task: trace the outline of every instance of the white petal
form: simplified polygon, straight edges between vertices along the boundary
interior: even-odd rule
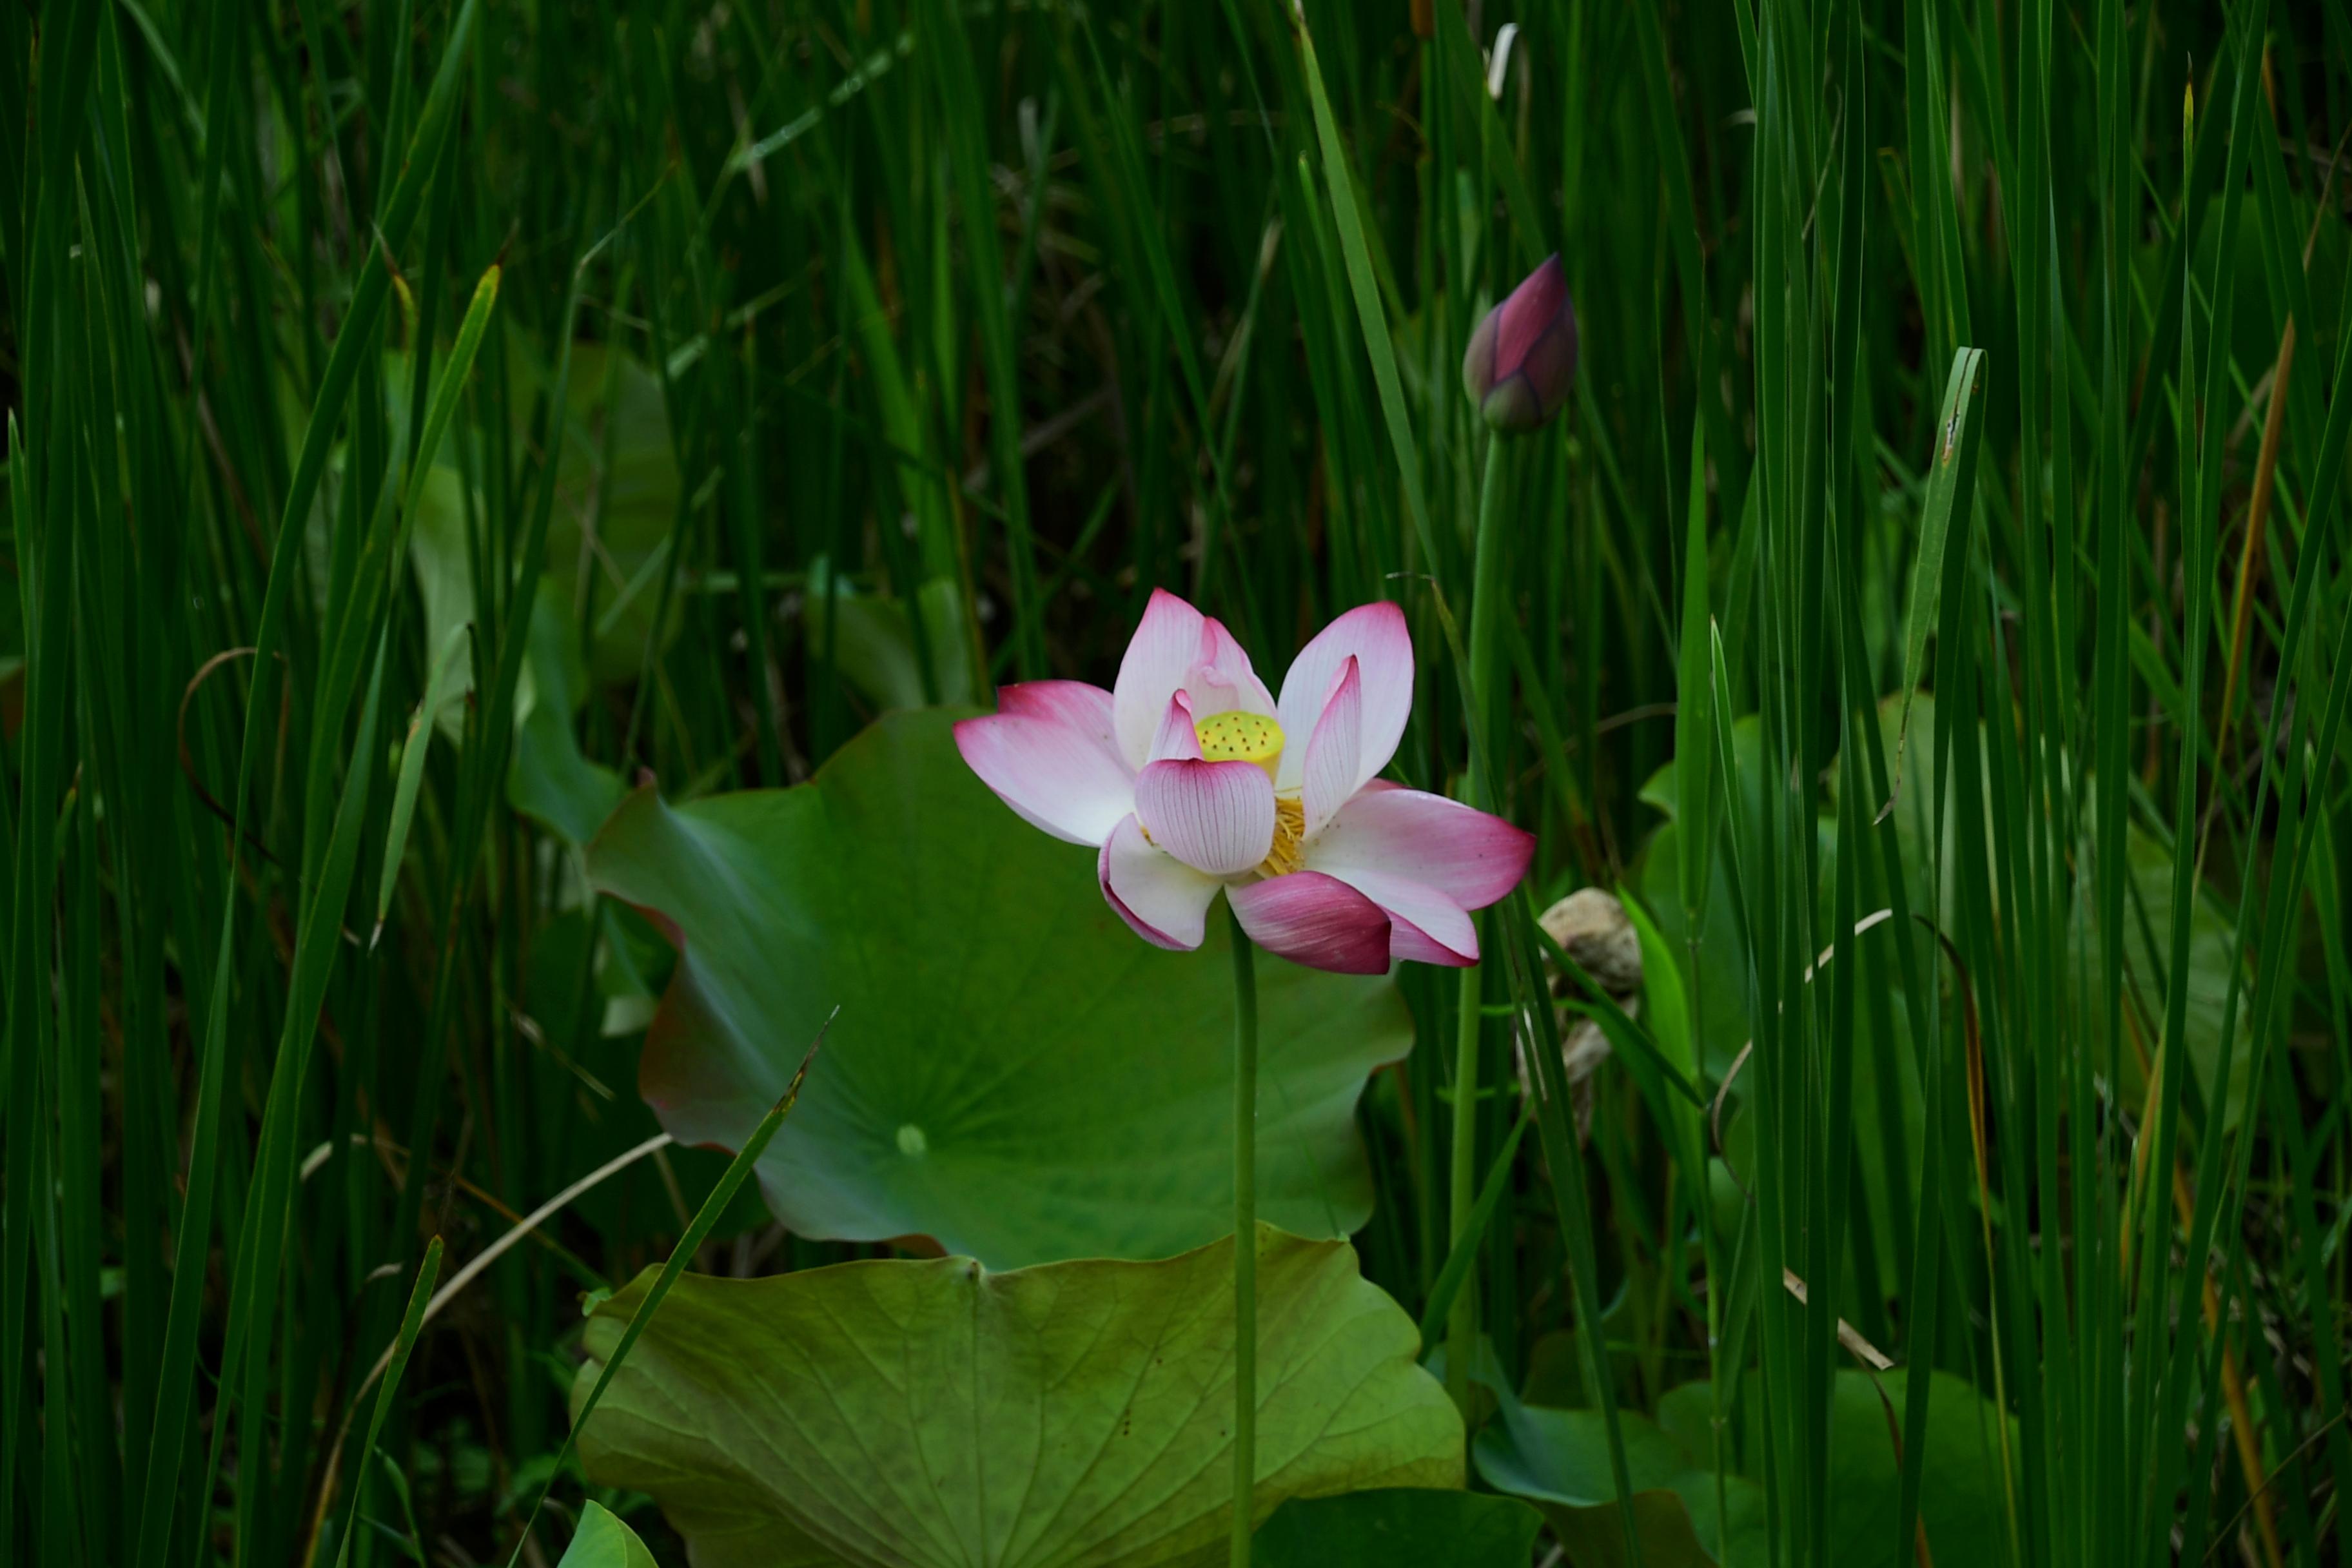
[[[1212,617],[1204,619],[1202,658],[1187,674],[1185,689],[1197,721],[1236,710],[1272,717],[1276,710],[1271,695],[1254,671],[1246,653],[1222,623]]]
[[[1125,652],[1113,691],[1115,730],[1120,752],[1131,766],[1139,769],[1150,758],[1151,742],[1164,715],[1170,697],[1184,686],[1189,675],[1203,656],[1205,619],[1191,604],[1163,590],[1155,590]]]
[[[1496,817],[1445,797],[1413,790],[1375,784],[1350,797],[1327,826],[1305,845],[1305,865],[1350,879],[1357,871],[1406,879],[1441,892],[1460,909],[1475,910],[1496,902],[1517,884],[1528,866],[1535,842],[1533,836]]]
[[[1025,821],[1059,838],[1090,846],[1099,846],[1118,820],[1133,809],[1134,779],[1108,738],[1108,694],[1070,682],[1042,682],[1003,689],[1004,712],[959,721],[953,728],[959,750],[974,773]],[[1038,692],[1039,685],[1076,689]],[[1102,700],[1097,705],[1083,696],[1087,691]]]
[[[1350,655],[1343,663],[1331,693],[1306,744],[1302,781],[1305,836],[1312,838],[1350,798],[1360,784],[1357,774],[1361,747],[1362,698],[1359,659]]]
[[[1185,692],[1180,690],[1171,696],[1150,745],[1148,761],[1178,760],[1199,760],[1201,752],[1195,718]]]
[[[1351,655],[1358,658],[1362,684],[1362,716],[1355,788],[1378,775],[1392,758],[1411,713],[1413,677],[1412,643],[1402,609],[1392,603],[1380,602],[1357,607],[1336,618],[1303,648],[1285,677],[1279,700],[1279,720],[1288,738],[1310,736],[1346,660]],[[1293,785],[1303,776],[1304,756],[1293,763],[1286,752],[1281,785]]]
[[[1145,839],[1136,817],[1129,814],[1116,826],[1098,854],[1098,879],[1108,902],[1142,937],[1159,946],[1178,951],[1196,950],[1203,941],[1206,912],[1222,883],[1186,866]]]

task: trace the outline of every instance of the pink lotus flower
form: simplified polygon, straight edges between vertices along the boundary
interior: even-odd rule
[[[1098,847],[1098,878],[1107,901],[1144,939],[1171,950],[1198,948],[1211,905],[1222,888],[1246,934],[1258,945],[1310,966],[1340,973],[1381,973],[1394,959],[1466,967],[1479,959],[1472,911],[1498,900],[1520,880],[1532,855],[1533,837],[1497,818],[1446,798],[1378,780],[1397,748],[1411,710],[1414,661],[1402,612],[1390,602],[1362,605],[1337,618],[1303,649],[1273,697],[1228,629],[1176,595],[1156,590],[1127,650],[1113,690],[1054,679],[1003,687],[999,712],[956,724],[957,745],[970,767],[1025,821],[1060,838]]]

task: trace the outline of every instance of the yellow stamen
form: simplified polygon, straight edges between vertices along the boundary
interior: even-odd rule
[[[1194,727],[1203,761],[1240,760],[1255,763],[1271,778],[1276,778],[1286,739],[1279,724],[1270,717],[1235,710],[1199,721]]]
[[[1269,854],[1256,869],[1262,877],[1276,877],[1293,873],[1302,868],[1303,859],[1304,808],[1302,797],[1296,795],[1277,795],[1276,801],[1276,825]]]

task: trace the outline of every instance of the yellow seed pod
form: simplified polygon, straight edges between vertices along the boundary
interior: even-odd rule
[[[1286,739],[1279,724],[1270,717],[1240,710],[1231,710],[1197,721],[1195,731],[1203,761],[1245,761],[1257,764],[1271,778],[1275,776]]]

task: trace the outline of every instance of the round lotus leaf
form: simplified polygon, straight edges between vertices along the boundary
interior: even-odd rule
[[[625,800],[590,847],[595,886],[649,912],[677,943],[680,959],[646,1041],[639,1087],[667,1129],[686,1143],[736,1147],[776,1099],[815,1034],[839,1008],[802,1100],[758,1168],[763,1194],[777,1217],[802,1235],[865,1241],[922,1236],[999,1268],[1082,1257],[1166,1258],[1230,1232],[1234,980],[1223,920],[1199,952],[1170,953],[1139,941],[1102,900],[1092,853],[1025,826],[970,773],[952,745],[950,713],[929,710],[890,716],[855,738],[806,785],[669,805],[646,787]],[[1410,1048],[1412,1022],[1391,980],[1323,974],[1261,954],[1258,1201],[1261,1217],[1299,1235],[1344,1237],[1369,1220],[1372,1184],[1353,1111],[1368,1073]]]
[[[578,1431],[579,1451],[593,1481],[650,1493],[687,1541],[696,1568],[1202,1568],[1224,1562],[1230,1532],[1234,1308],[1230,1237],[1164,1262],[1081,1260],[997,1274],[967,1258],[871,1260],[749,1280],[681,1276]],[[1259,1229],[1255,1519],[1288,1500],[1372,1488],[1460,1488],[1464,1426],[1442,1386],[1415,1363],[1419,1333],[1402,1309],[1359,1275],[1352,1247]],[[574,1402],[583,1402],[655,1277],[651,1268],[590,1317]]]

